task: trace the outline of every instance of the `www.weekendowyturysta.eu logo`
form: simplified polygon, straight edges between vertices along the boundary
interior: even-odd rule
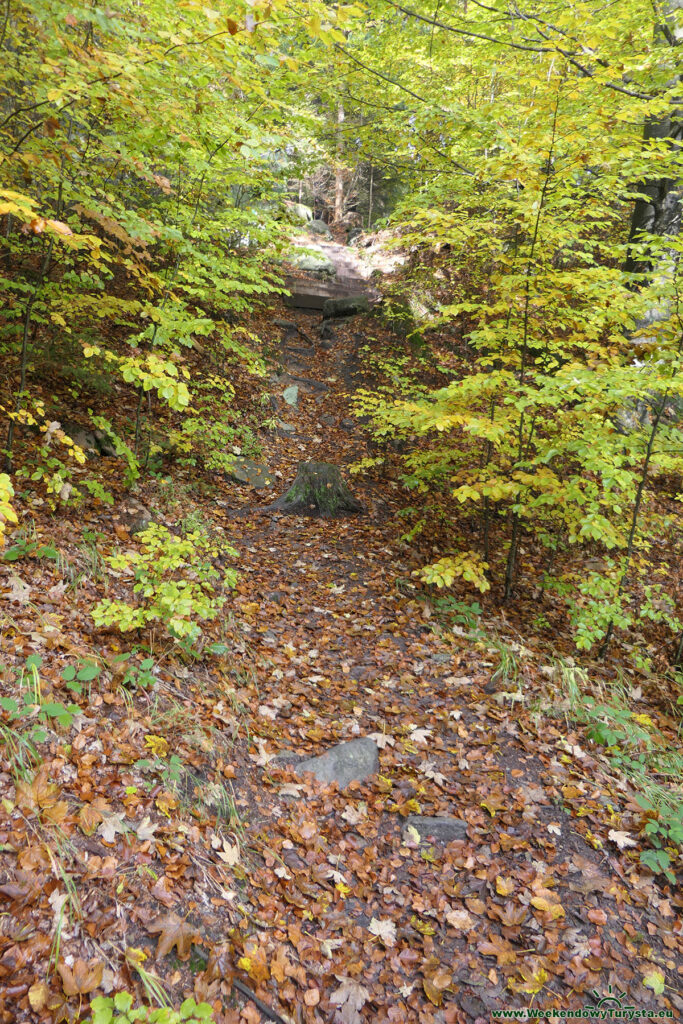
[[[513,1009],[492,1010],[492,1020],[516,1020],[523,1021],[550,1019],[573,1020],[622,1021],[661,1020],[673,1018],[673,1009],[644,1009],[629,1003],[627,993],[614,988],[610,985],[604,993],[594,990],[587,994],[592,1001],[579,1008],[563,1010],[555,1008],[545,1010],[533,1007]]]

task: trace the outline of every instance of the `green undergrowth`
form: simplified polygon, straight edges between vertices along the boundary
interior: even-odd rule
[[[682,718],[675,736],[665,734],[649,714],[633,710],[634,690],[620,678],[611,681],[591,680],[585,671],[575,666],[559,662],[553,675],[554,711],[563,713],[570,722],[584,726],[586,737],[600,748],[613,766],[623,774],[635,790],[634,796],[643,813],[639,839],[649,846],[639,852],[640,862],[656,873],[663,872],[673,881],[672,866],[678,857],[683,840],[683,756],[680,745]]]

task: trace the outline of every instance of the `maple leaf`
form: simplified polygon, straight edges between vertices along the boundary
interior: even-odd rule
[[[391,919],[378,919],[372,918],[369,926],[369,930],[374,936],[378,937],[385,947],[389,948],[394,946],[396,941],[396,925]]]
[[[417,744],[426,746],[432,733],[432,729],[425,728],[411,727],[411,729],[408,740]]]
[[[428,760],[423,762],[419,766],[419,771],[442,788],[444,788],[446,784],[446,777],[438,771],[434,762]]]
[[[255,761],[258,766],[265,766],[277,756],[268,752],[266,748],[266,742],[264,739],[256,737],[255,739],[258,749],[258,756],[250,755]]]
[[[58,964],[57,970],[62,980],[62,985],[65,995],[70,996],[87,994],[98,988],[102,979],[104,966],[102,962],[94,960],[87,963],[80,958],[75,960],[72,968],[64,963]]]
[[[369,738],[373,740],[379,749],[383,749],[389,746],[395,746],[395,738],[390,734],[379,732],[374,732],[369,734]]]
[[[512,991],[522,992],[534,995],[541,991],[547,981],[549,976],[547,971],[541,967],[537,967],[533,972],[526,968],[520,968],[520,974],[524,980],[521,983],[512,979],[508,982],[508,986]]]
[[[230,866],[234,866],[239,862],[240,856],[239,844],[231,845],[225,838],[222,843],[222,849],[217,850],[218,857],[225,863]]]
[[[551,902],[546,898],[540,895],[538,895],[531,898],[530,903],[536,909],[551,916],[553,920],[564,916],[565,912],[561,904],[556,902]]]
[[[141,842],[153,840],[155,831],[159,828],[159,824],[152,824],[149,816],[147,816],[136,826],[136,833],[137,837]]]
[[[105,817],[100,825],[98,830],[106,843],[115,843],[117,834],[126,834],[128,830],[127,826],[122,815],[114,813]]]
[[[189,958],[192,944],[200,939],[199,932],[188,922],[183,920],[173,913],[169,913],[158,918],[146,925],[147,930],[153,934],[159,934],[156,957],[158,959],[168,954],[175,945],[179,959],[184,960]]]
[[[320,940],[320,948],[324,956],[328,959],[333,959],[333,952],[345,943],[343,939],[336,939],[330,938]]]
[[[637,842],[628,832],[611,829],[608,833],[608,839],[615,843],[621,851],[629,847],[633,847],[637,846]]]
[[[49,782],[47,766],[43,765],[31,781],[21,779],[16,781],[16,804],[22,810],[35,813],[49,809],[56,805],[60,790],[56,784]]]
[[[25,605],[29,603],[31,592],[31,587],[24,583],[16,576],[12,576],[10,581],[11,583],[11,588],[7,596],[10,601],[21,605]]]
[[[354,979],[337,975],[337,979],[341,982],[340,987],[330,995],[330,1002],[340,1007],[340,1018],[343,1024],[358,1024],[361,1020],[359,1012],[370,998],[370,992]]]
[[[477,949],[485,956],[495,956],[499,966],[503,966],[515,963],[517,955],[513,946],[499,935],[492,934],[489,940],[478,944]]]
[[[302,784],[288,783],[281,788],[279,792],[279,796],[287,796],[296,798],[300,797],[305,788]]]
[[[512,879],[508,877],[497,876],[496,881],[496,892],[502,896],[508,896],[513,892],[515,887]]]
[[[358,807],[348,804],[341,816],[346,821],[352,825],[357,825],[367,819],[367,805],[362,801],[358,806]]]

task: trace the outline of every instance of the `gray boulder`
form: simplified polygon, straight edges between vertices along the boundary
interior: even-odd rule
[[[313,212],[310,206],[298,202],[290,204],[290,208],[294,217],[301,221],[309,223],[313,221]]]
[[[302,253],[293,257],[292,262],[298,270],[322,276],[333,277],[336,272],[333,262],[328,257],[323,254],[310,254]]]
[[[325,301],[322,310],[323,320],[331,319],[339,317],[350,316],[369,312],[370,308],[368,297],[365,295],[360,295],[338,298],[331,298]]]
[[[321,755],[303,761],[296,765],[296,773],[311,772],[319,782],[327,784],[336,782],[342,790],[353,781],[362,781],[379,771],[379,758],[378,749],[373,740],[365,737],[338,744]]]
[[[232,459],[231,467],[228,473],[229,478],[239,483],[247,484],[255,488],[263,488],[271,486],[275,482],[275,478],[266,464],[257,462],[242,456],[237,456]]]
[[[308,229],[316,234],[327,237],[331,237],[331,233],[328,224],[319,219],[314,219],[308,222],[307,227]]]
[[[408,829],[412,828],[417,831],[421,839],[431,837],[438,842],[447,843],[457,840],[463,840],[467,838],[467,821],[450,817],[439,817],[412,815],[405,820],[403,831],[403,840],[410,838]]]
[[[91,429],[79,425],[71,421],[63,421],[60,428],[83,450],[88,458],[92,458],[100,456],[111,457],[117,456],[116,450],[110,437],[103,431],[99,429]]]

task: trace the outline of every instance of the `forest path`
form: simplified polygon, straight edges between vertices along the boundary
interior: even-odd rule
[[[529,1006],[577,1009],[592,1002],[591,990],[627,992],[627,1004],[650,1009],[682,1004],[672,988],[658,997],[642,981],[656,968],[673,980],[677,966],[666,946],[671,905],[667,892],[621,856],[608,837],[628,800],[560,723],[540,716],[532,704],[549,703],[530,678],[491,678],[501,653],[494,643],[435,629],[415,596],[406,554],[397,544],[403,499],[395,484],[349,476],[348,466],[368,453],[361,427],[350,415],[350,399],[367,366],[366,338],[378,328],[371,315],[336,325],[328,347],[310,346],[306,356],[285,330],[280,357],[285,368],[325,385],[325,391],[302,389],[297,408],[286,410],[296,433],[275,439],[269,456],[285,487],[293,479],[298,461],[329,461],[339,465],[368,514],[333,520],[281,515],[267,509],[273,493],[264,494],[231,523],[231,540],[244,554],[234,612],[246,624],[248,673],[256,693],[249,729],[252,772],[241,796],[250,813],[244,841],[260,854],[249,873],[246,906],[270,928],[251,938],[249,958],[256,966],[251,975],[264,999],[277,996],[293,1019],[483,1024],[494,1010]],[[371,735],[379,746],[380,773],[340,791],[301,777],[274,758],[283,752],[316,756],[338,742]],[[404,827],[408,815],[448,816],[467,823],[467,839],[446,845],[420,842]],[[308,311],[290,311],[299,333],[315,339],[321,317]],[[359,1015],[336,1016],[329,997],[357,1004]]]

